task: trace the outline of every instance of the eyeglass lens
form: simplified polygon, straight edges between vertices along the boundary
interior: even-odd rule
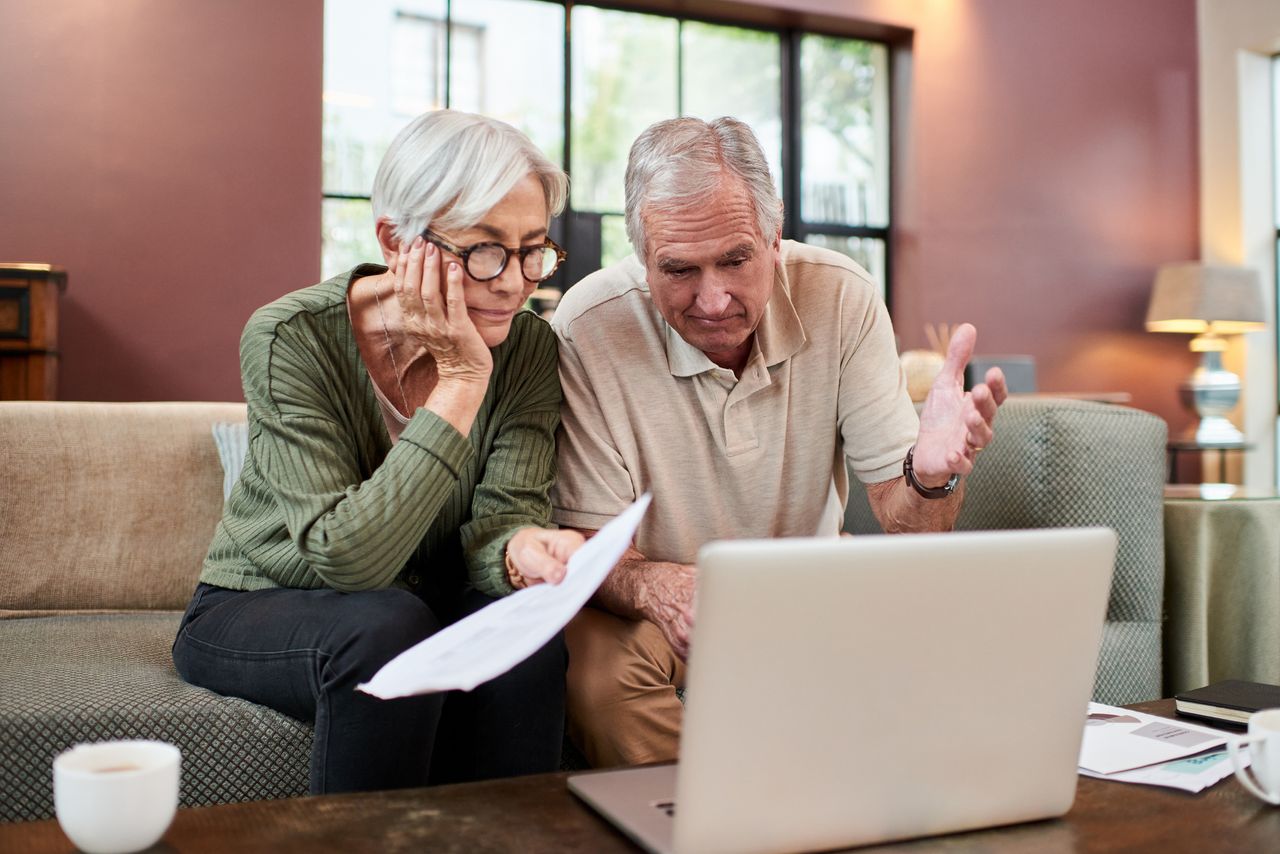
[[[467,273],[477,280],[484,280],[496,277],[504,269],[508,256],[505,248],[497,244],[482,244],[472,249],[467,260]],[[558,255],[552,246],[541,246],[515,253],[520,257],[522,275],[530,281],[539,282],[549,277],[558,266]]]

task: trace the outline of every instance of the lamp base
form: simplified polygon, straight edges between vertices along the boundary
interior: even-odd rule
[[[1236,445],[1245,443],[1244,435],[1228,420],[1219,416],[1210,416],[1201,419],[1195,427],[1187,432],[1187,439],[1202,445]]]
[[[1203,444],[1236,444],[1244,442],[1244,435],[1225,417],[1239,402],[1241,387],[1238,375],[1223,368],[1220,350],[1201,350],[1202,363],[1180,388],[1182,399],[1187,408],[1199,415],[1201,420],[1188,437]]]

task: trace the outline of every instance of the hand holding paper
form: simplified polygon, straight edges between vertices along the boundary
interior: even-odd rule
[[[403,652],[380,669],[368,682],[357,685],[357,690],[385,699],[449,690],[469,690],[510,670],[553,638],[588,601],[629,546],[651,498],[647,493],[607,524],[570,557],[566,578],[559,584],[538,584],[517,592],[452,625]]]

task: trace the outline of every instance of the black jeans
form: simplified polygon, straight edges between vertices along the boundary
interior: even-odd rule
[[[495,600],[475,591],[465,592],[447,614],[439,615],[415,594],[398,589],[345,593],[329,589],[305,590],[282,588],[243,592],[200,584],[185,614],[172,651],[176,669],[189,683],[258,703],[315,725],[310,782],[312,794],[408,787],[552,771],[559,766],[564,726],[566,650],[561,634],[520,665],[472,691],[383,700],[353,690],[401,651]]]

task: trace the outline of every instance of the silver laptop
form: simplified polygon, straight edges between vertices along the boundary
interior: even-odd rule
[[[678,764],[572,775],[569,788],[645,848],[655,852],[779,852],[827,849],[945,833],[1060,816],[1072,806],[1086,706],[1091,697],[1116,548],[1113,531],[1094,528],[873,537],[722,542],[708,544],[699,555],[697,622],[687,674],[688,697]]]

